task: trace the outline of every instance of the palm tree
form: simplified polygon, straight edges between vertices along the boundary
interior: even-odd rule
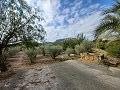
[[[96,28],[95,33],[95,37],[98,38],[101,34],[107,32],[105,31],[110,31],[110,33],[117,33],[119,37],[120,33],[120,3],[117,2],[113,7],[103,12],[103,16],[104,14],[105,16],[102,20],[98,27]]]

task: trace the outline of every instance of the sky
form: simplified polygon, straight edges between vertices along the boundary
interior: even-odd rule
[[[25,0],[33,7],[38,7],[42,12],[42,16],[44,17],[45,21],[42,21],[41,24],[43,25],[46,32],[46,41],[48,41],[52,42],[58,39],[61,39],[70,37],[74,37],[81,33],[85,34],[88,39],[93,39],[94,32],[95,28],[99,25],[101,19],[103,18],[102,11],[106,9],[111,7],[114,3],[114,1],[112,0]]]

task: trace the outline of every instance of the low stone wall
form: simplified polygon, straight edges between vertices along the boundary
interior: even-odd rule
[[[81,53],[80,55],[80,59],[84,61],[91,62],[95,62],[93,61],[97,62],[99,58],[99,56],[94,53]]]

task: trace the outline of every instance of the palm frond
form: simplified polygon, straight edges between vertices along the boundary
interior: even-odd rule
[[[119,11],[120,13],[120,3],[118,1],[113,7],[104,11],[103,14],[115,13]]]
[[[120,18],[115,16],[109,15],[107,15],[102,21],[98,27],[96,28],[95,33],[95,37],[97,37],[103,33],[108,30],[112,30],[112,32],[119,32],[120,30]]]
[[[103,19],[103,21],[113,21],[114,20],[115,21],[120,20],[120,15],[113,14],[110,14],[106,15]]]

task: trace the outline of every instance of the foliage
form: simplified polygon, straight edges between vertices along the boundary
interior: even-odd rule
[[[86,39],[83,33],[79,34],[78,34],[76,38],[77,40],[77,44],[75,45],[80,44],[81,44],[83,40],[84,41]]]
[[[65,52],[67,54],[68,54],[69,57],[71,55],[69,54],[74,54],[74,49],[70,48],[67,48]]]
[[[113,41],[108,44],[106,50],[109,54],[109,55],[120,58],[120,40],[115,40],[117,41]]]
[[[5,52],[8,53],[7,56],[10,57],[14,55],[20,51],[20,47],[16,46],[18,47],[12,47],[8,49],[9,50]]]
[[[63,45],[63,49],[66,50],[67,48],[71,48],[74,49],[75,47],[75,45],[80,44],[85,38],[83,34],[78,34],[76,38],[68,38],[64,40]]]
[[[28,57],[29,57],[30,63],[35,63],[36,58],[37,54],[37,50],[36,50],[32,48],[28,48],[30,49],[26,49],[25,51]]]
[[[79,55],[81,53],[88,52],[92,52],[92,47],[93,49],[94,45],[92,41],[84,40],[80,45],[76,45],[75,48],[76,55],[77,53]]]
[[[103,14],[106,15],[102,21],[101,21],[100,25],[96,28],[95,33],[95,37],[97,38],[103,33],[109,30],[110,30],[110,33],[116,32],[115,33],[117,32],[119,36],[120,34],[120,28],[119,30],[120,24],[120,3],[118,3],[111,8],[105,11]]]
[[[56,40],[54,43],[53,41],[53,45],[59,45],[63,46],[63,43],[65,39],[60,39]]]
[[[33,8],[29,6],[25,0],[1,0],[0,3],[0,14],[1,12],[0,17],[0,55],[2,55],[2,51],[6,48],[11,45],[14,46],[14,44],[22,42],[29,38],[31,38],[36,41],[40,40],[44,38],[45,32],[43,26],[38,22],[44,19],[40,16],[41,15],[40,12],[41,11],[37,8]],[[2,59],[1,57],[0,61]]]
[[[41,53],[44,57],[46,53],[46,46],[42,45],[40,46],[39,46],[37,50],[40,55]]]
[[[61,54],[62,50],[63,50],[61,46],[56,46],[52,45],[54,46],[50,46],[47,48],[50,55],[54,60],[55,58],[55,57]]]
[[[82,53],[87,52],[86,49],[86,48],[85,44],[81,43],[80,45],[75,48],[80,48],[79,49],[79,50],[75,52],[78,54],[77,52]],[[77,49],[75,49],[75,50],[76,50]]]
[[[87,52],[91,52],[92,50],[93,45],[91,41],[85,40],[80,44],[80,45],[79,49],[81,53]]]
[[[70,38],[66,39],[63,43],[63,49],[65,50],[69,47],[70,48],[74,48],[75,44],[76,46],[76,41],[78,41],[74,38]]]
[[[31,38],[35,40],[41,39],[39,40],[43,39],[45,33],[43,27],[38,23],[35,22],[41,20],[41,18],[38,13],[39,13],[39,10],[35,8],[32,8],[29,6],[27,4],[24,0],[3,0],[1,3],[1,4],[3,7],[1,9],[2,13],[0,17],[0,26],[1,24],[0,31],[0,45],[3,45],[1,46],[6,47],[9,43],[13,43],[25,40],[28,38]]]
[[[25,40],[24,39],[23,44],[25,47],[25,48],[29,49],[27,48],[34,48],[39,46],[38,42],[35,41],[29,38]]]
[[[36,48],[38,52],[38,54],[42,54],[44,56],[49,54],[49,47],[54,45],[45,44],[43,44],[37,47]]]
[[[82,51],[82,47],[80,45],[76,45],[75,48],[75,53],[79,55]]]
[[[100,40],[102,39],[96,41],[96,47],[100,49],[105,50],[106,48],[106,46],[108,42],[107,40]]]

